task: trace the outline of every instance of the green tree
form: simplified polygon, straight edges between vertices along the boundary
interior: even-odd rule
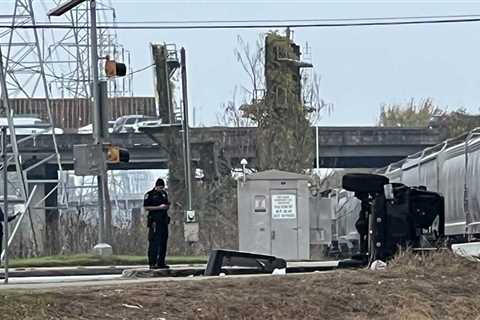
[[[428,98],[417,103],[412,99],[405,105],[398,104],[382,105],[380,115],[377,121],[377,126],[390,127],[429,127],[441,131],[444,138],[452,138],[466,133],[475,128],[480,127],[480,115],[476,115],[468,114],[464,108],[460,108],[454,111],[448,112],[434,104],[432,99]]]
[[[436,121],[431,122],[430,126],[444,131],[446,137],[451,138],[459,136],[465,134],[474,129],[480,127],[480,115],[476,115],[468,114],[464,108],[462,108],[455,111],[448,113],[446,113],[434,120]]]
[[[443,115],[444,113],[440,108],[434,105],[433,100],[429,98],[416,103],[414,99],[412,99],[405,105],[398,104],[382,105],[379,118],[377,122],[377,126],[388,127],[428,127],[430,121],[434,116]]]

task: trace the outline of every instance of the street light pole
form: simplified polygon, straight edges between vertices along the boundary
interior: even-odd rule
[[[181,51],[181,72],[182,78],[183,110],[183,139],[185,163],[185,178],[187,198],[187,210],[190,211],[192,210],[192,185],[191,180],[192,176],[191,169],[190,137],[189,130],[188,102],[187,85],[186,57],[185,49],[182,46]]]

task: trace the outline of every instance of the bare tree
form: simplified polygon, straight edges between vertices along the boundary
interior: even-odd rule
[[[253,121],[249,118],[244,116],[242,110],[238,103],[237,92],[237,86],[235,86],[233,92],[231,100],[227,101],[228,102],[222,104],[220,112],[218,112],[216,116],[218,125],[233,127],[249,127],[254,125]]]
[[[263,91],[265,87],[264,74],[264,54],[263,35],[257,39],[253,48],[252,48],[248,42],[245,42],[241,36],[237,36],[237,43],[238,47],[233,50],[236,58],[250,79],[250,83],[248,87],[242,86],[242,88],[247,94],[250,97],[248,103],[255,103],[260,98],[259,93]]]
[[[309,115],[309,119],[312,124],[316,123],[321,117],[323,113],[330,114],[333,110],[333,104],[327,102],[322,98],[320,88],[321,81],[321,77],[317,73],[313,71],[314,72],[302,72],[302,97],[303,103]]]

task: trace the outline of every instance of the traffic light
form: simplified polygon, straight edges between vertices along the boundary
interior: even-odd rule
[[[114,60],[110,60],[109,56],[106,57],[105,68],[105,74],[109,77],[116,77],[114,76],[122,77],[126,75],[126,65],[122,63],[115,62]]]
[[[121,148],[117,146],[108,146],[107,151],[107,161],[109,161],[112,163],[126,162],[125,163],[129,162],[129,152],[127,149]]]

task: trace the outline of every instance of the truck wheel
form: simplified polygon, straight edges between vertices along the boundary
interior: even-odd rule
[[[343,188],[349,191],[357,192],[362,193],[382,193],[384,185],[389,183],[389,179],[381,175],[371,174],[355,173],[350,174],[343,175],[342,184]]]

